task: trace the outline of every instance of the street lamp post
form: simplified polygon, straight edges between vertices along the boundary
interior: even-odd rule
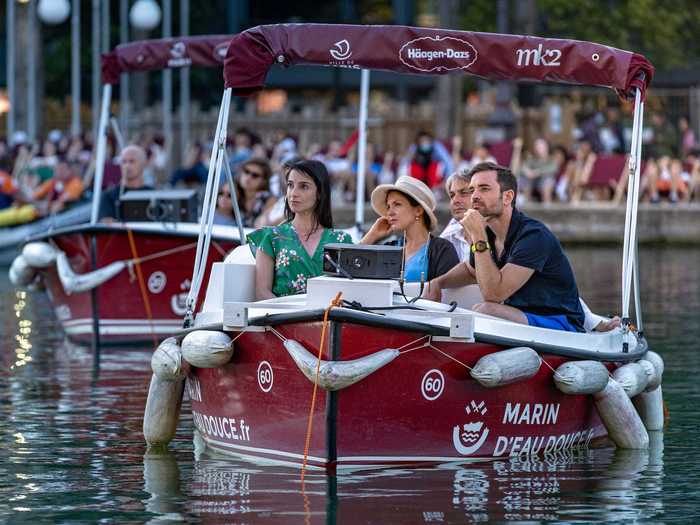
[[[7,115],[7,134],[8,140],[12,140],[15,130],[15,114],[16,108],[15,85],[14,76],[15,78],[15,55],[14,50],[16,42],[15,37],[15,0],[7,0],[7,28],[6,53],[7,75],[7,84],[9,104],[9,109]]]
[[[128,144],[130,135],[129,130],[129,75],[125,74],[120,74],[120,89],[120,126],[126,143]],[[120,0],[120,33],[119,38],[120,44],[124,44],[128,42],[129,38],[128,19],[129,15],[128,0]]]
[[[72,96],[71,109],[71,136],[78,136],[81,131],[80,113],[81,103],[80,61],[80,0],[72,0],[71,33],[71,92]]]
[[[190,129],[190,67],[183,67],[180,71],[180,150],[183,156],[189,147],[190,137],[189,131]],[[180,0],[180,34],[187,37],[189,33],[189,0]]]
[[[129,22],[137,29],[148,31],[154,29],[159,23],[161,19],[161,10],[157,3],[153,0],[137,0],[131,8],[129,12]],[[163,31],[166,29],[164,20]],[[167,138],[166,140],[166,148],[168,147]],[[168,12],[168,18],[171,16]]]
[[[97,143],[97,132],[100,107],[100,27],[101,20],[100,13],[100,0],[92,0],[92,40],[91,44],[92,50],[91,64],[92,68],[92,127],[93,141]]]
[[[173,104],[172,99],[172,72],[169,68],[165,68],[162,73],[162,81],[163,91],[162,95],[163,115],[164,139],[164,144],[166,163],[166,173],[168,172],[172,161],[171,157],[172,151],[172,108]],[[171,0],[163,0],[163,15],[162,28],[163,38],[168,38],[172,37],[172,9]]]
[[[36,94],[37,74],[36,38],[37,24],[36,25],[37,6],[35,2],[29,2],[28,9],[28,36],[27,63],[28,67],[27,84],[27,132],[29,140],[33,143],[36,139],[37,129],[37,119],[36,110],[37,98]]]
[[[28,75],[28,106],[27,110],[28,122],[27,129],[30,140],[35,141],[37,133],[37,108],[38,104],[37,95],[37,54],[43,50],[36,48],[37,41],[41,42],[41,37],[38,31],[36,20],[37,16],[44,24],[55,25],[61,24],[67,20],[71,8],[68,0],[40,0],[38,4],[34,1],[29,2],[28,24],[29,44],[27,51],[29,68]]]

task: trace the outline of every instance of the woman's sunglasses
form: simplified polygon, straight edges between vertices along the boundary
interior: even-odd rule
[[[252,171],[246,168],[244,168],[242,172],[247,175],[255,179],[263,177],[263,174],[258,172]]]
[[[231,193],[229,192],[219,192],[218,195],[220,197],[224,197],[231,198]]]

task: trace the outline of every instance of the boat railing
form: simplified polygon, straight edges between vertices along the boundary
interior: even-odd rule
[[[265,315],[281,311],[285,312],[292,311],[310,311],[305,303],[252,302],[223,301],[223,329],[229,331],[243,331],[252,328],[249,322],[251,310],[265,311]],[[411,309],[401,311],[401,315],[412,318],[417,321],[423,320],[450,319],[449,334],[449,339],[464,342],[474,342],[475,313],[468,311],[451,311]],[[372,312],[370,308],[366,308],[365,313],[379,316],[379,313]]]

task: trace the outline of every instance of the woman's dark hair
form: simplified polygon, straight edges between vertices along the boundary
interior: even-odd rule
[[[256,166],[262,170],[263,178],[263,185],[259,189],[259,191],[269,191],[269,182],[272,175],[272,171],[268,160],[260,157],[254,157],[245,161],[241,166],[241,171],[245,169],[249,165]]]
[[[295,159],[284,164],[285,178],[289,176],[290,172],[294,170],[298,171],[312,178],[317,190],[317,195],[316,204],[314,208],[314,215],[315,223],[325,228],[333,228],[333,223],[331,209],[331,198],[330,177],[326,168],[322,162],[314,160],[299,159]],[[294,214],[290,208],[285,198],[285,216],[288,221],[294,220]]]
[[[406,198],[411,206],[415,208],[420,207],[423,211],[422,217],[422,221],[426,228],[430,233],[431,229],[431,225],[430,218],[423,208],[421,204],[415,199],[410,195],[399,190],[394,189],[387,192],[387,200],[389,195],[389,194],[393,192],[398,193]]]

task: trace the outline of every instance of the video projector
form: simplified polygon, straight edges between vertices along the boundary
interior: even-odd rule
[[[324,274],[340,277],[364,279],[399,279],[402,265],[402,248],[397,246],[375,245],[359,245],[338,243],[324,245],[323,270]]]
[[[198,222],[198,197],[195,189],[179,189],[177,190],[148,190],[128,191],[121,196],[119,203],[119,220],[124,221],[176,222]]]

